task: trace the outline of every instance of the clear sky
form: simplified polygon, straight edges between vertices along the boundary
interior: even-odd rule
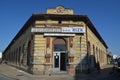
[[[88,16],[100,34],[108,46],[109,48],[108,50],[112,52],[112,54],[115,54],[120,55],[120,24],[119,26],[120,20],[120,0],[0,0],[0,51],[3,51],[8,45],[15,36],[17,33],[22,27],[31,15],[35,13],[44,13],[46,12],[46,8],[53,8],[59,5],[61,5],[65,7],[66,8],[70,8],[74,9],[74,13],[77,14],[83,14]]]

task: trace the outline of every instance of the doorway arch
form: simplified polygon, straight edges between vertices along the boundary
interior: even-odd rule
[[[66,44],[66,40],[62,38],[55,38],[53,41],[53,61],[54,65],[53,63],[54,69],[54,70],[61,71],[66,71],[67,55],[67,52],[66,54],[67,49]]]
[[[66,51],[66,43],[65,39],[61,38],[58,38],[54,39],[53,43],[54,49],[52,50],[57,51]]]

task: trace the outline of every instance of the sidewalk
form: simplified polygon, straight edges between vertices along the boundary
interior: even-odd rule
[[[88,76],[88,78],[84,80],[120,80],[120,73],[115,72],[117,71],[113,72],[113,65],[106,65],[102,67],[99,75],[97,72],[98,71],[95,71],[90,74],[88,74],[87,78]]]
[[[102,68],[100,75],[99,73],[98,75],[96,71],[94,71],[89,74],[85,74],[81,73],[79,76],[75,77],[73,77],[69,75],[59,75],[61,76],[57,75],[53,76],[54,75],[49,76],[49,75],[42,76],[44,75],[39,76],[41,75],[33,75],[28,73],[21,70],[19,70],[15,68],[5,64],[0,64],[0,74],[2,74],[9,77],[10,78],[12,78],[14,80],[104,80],[102,78],[106,77],[110,75],[109,73],[110,73],[112,69],[112,65],[107,65],[103,67]]]
[[[6,64],[0,64],[0,74],[4,75],[14,80],[75,80],[73,78],[68,75],[59,75],[61,76],[57,75],[53,76],[54,75],[48,76],[50,75],[33,75],[28,73],[21,70],[19,70],[14,67],[10,66]]]
[[[76,79],[74,80],[103,80],[105,78],[108,78],[110,74],[110,73],[112,70],[113,65],[106,65],[102,67],[100,73],[97,72],[97,70],[91,71],[90,73],[86,74],[80,74],[74,78]],[[109,79],[105,79],[107,80]]]
[[[23,71],[17,69],[8,65],[4,64],[0,64],[0,74],[4,75],[5,76],[11,78],[9,79],[18,80],[35,80],[33,79],[32,79],[31,75]]]

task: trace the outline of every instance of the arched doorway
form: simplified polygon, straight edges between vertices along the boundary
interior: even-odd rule
[[[54,70],[61,71],[66,71],[67,55],[66,52],[66,41],[62,38],[57,38],[53,40],[53,61],[54,65],[53,63],[54,69]]]
[[[89,41],[88,40],[87,47],[88,59],[88,65],[92,65],[91,64],[91,56],[92,58],[91,53],[91,46]],[[90,67],[91,66],[89,66],[89,67]]]
[[[94,64],[93,68],[97,67],[96,66],[96,62],[95,53],[95,46],[93,44],[93,66]]]

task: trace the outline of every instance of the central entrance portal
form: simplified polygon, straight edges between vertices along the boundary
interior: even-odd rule
[[[54,43],[54,47],[53,58],[53,62],[54,70],[57,71],[66,71],[67,55],[66,50],[66,44],[64,40],[59,38],[57,39],[55,39]]]
[[[54,70],[57,71],[66,71],[66,53],[56,52],[54,52]]]

